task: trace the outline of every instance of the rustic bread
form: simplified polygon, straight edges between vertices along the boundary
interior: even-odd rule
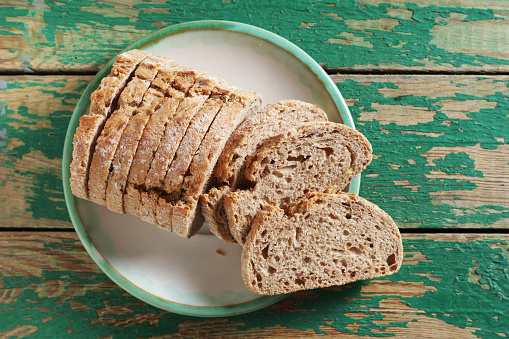
[[[135,70],[135,75],[129,82],[120,95],[116,109],[106,122],[101,134],[97,140],[89,171],[89,199],[94,202],[104,205],[106,205],[106,187],[111,166],[119,141],[126,126],[134,112],[141,103],[144,96],[150,85],[157,74],[159,66],[168,60],[157,56],[150,55],[140,63],[139,67]]]
[[[130,168],[145,127],[154,111],[156,107],[162,107],[164,98],[175,77],[175,71],[180,67],[168,59],[168,62],[160,66],[157,76],[152,82],[151,87],[147,90],[142,103],[135,112],[124,130],[118,146],[115,155],[108,181],[106,196],[106,206],[111,210],[115,212],[121,213],[125,212],[123,200]]]
[[[293,202],[310,192],[340,191],[371,162],[372,152],[371,146],[367,139],[358,131],[341,124],[327,122],[323,123],[310,123],[275,137],[271,138],[262,145],[259,150],[246,160],[245,177],[254,185],[251,189],[239,190],[224,196],[224,204],[231,234],[240,244],[244,243],[254,217],[264,206],[272,205],[285,209]]]
[[[72,161],[70,165],[70,183],[71,189],[74,195],[84,199],[88,199],[88,173],[92,156],[95,149],[95,143],[101,132],[106,120],[115,108],[119,96],[132,76],[139,64],[143,60],[148,56],[148,53],[137,50],[131,50],[117,56],[116,60],[109,75],[102,79],[96,90],[91,94],[89,115],[85,115],[80,118],[80,123],[75,132],[73,140],[73,144]]]
[[[258,93],[237,88],[231,94],[228,101],[221,107],[200,145],[199,149],[193,158],[183,184],[179,200],[171,207],[172,232],[188,238],[195,234],[201,227],[204,220],[198,205],[199,196],[208,188],[213,170],[224,146],[231,134],[246,117],[252,114],[259,109],[262,99],[261,95]],[[168,207],[167,200],[160,199],[159,209]]]
[[[216,181],[220,183],[217,188],[213,188],[209,193],[202,195],[201,200],[202,211],[211,231],[222,240],[232,243],[236,242],[230,233],[223,204],[223,197],[230,192],[242,187],[243,176],[241,174],[244,169],[246,157],[253,153],[269,138],[280,134],[304,124],[311,122],[326,122],[327,118],[325,112],[315,105],[295,100],[283,100],[276,104],[267,105],[244,121],[234,132],[228,140],[222,152],[214,171]]]
[[[180,102],[186,96],[188,91],[194,84],[198,72],[190,69],[180,67],[175,71],[175,76],[171,85],[167,88],[165,97],[161,106],[154,107],[155,110],[145,127],[133,160],[129,174],[124,197],[124,205],[126,213],[139,216],[141,203],[140,188],[144,184],[152,162],[164,133],[166,126],[174,117]]]
[[[300,290],[342,285],[355,281],[390,275],[398,271],[401,266],[403,257],[403,247],[400,233],[393,220],[377,206],[355,195],[344,193],[337,194],[309,194],[302,199],[288,206],[288,212],[273,206],[267,206],[256,216],[242,252],[241,264],[242,276],[249,290],[262,295],[271,295],[287,293]]]

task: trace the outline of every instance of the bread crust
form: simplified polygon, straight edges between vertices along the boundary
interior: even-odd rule
[[[132,162],[128,178],[127,190],[124,196],[124,205],[126,213],[141,217],[140,215],[143,204],[141,198],[141,191],[144,191],[144,185],[153,160],[162,138],[167,124],[173,119],[180,103],[194,83],[198,72],[184,67],[179,67],[174,70],[175,74],[173,81],[166,89],[165,96],[160,107],[155,107],[155,111],[151,116],[145,127]],[[144,220],[149,220],[147,216]]]
[[[403,247],[400,232],[392,219],[377,206],[353,194],[341,193],[337,194],[309,194],[289,207],[288,212],[273,206],[267,206],[256,216],[242,252],[241,263],[242,276],[248,289],[255,293],[266,295],[272,295],[345,284],[350,282],[394,274],[400,269],[403,258]]]
[[[260,94],[254,92],[243,90],[236,88],[232,93],[228,101],[221,108],[201,143],[197,153],[194,156],[188,171],[189,173],[184,179],[183,190],[180,199],[172,209],[172,232],[188,238],[195,234],[202,225],[197,221],[203,221],[200,209],[198,205],[199,197],[207,188],[214,168],[221,151],[231,134],[244,119],[258,109],[261,104],[262,99]]]
[[[189,90],[186,97],[182,99],[174,116],[167,122],[163,136],[160,141],[145,181],[145,189],[141,194],[140,216],[143,220],[157,225],[156,210],[160,193],[151,190],[155,188],[160,191],[164,191],[164,182],[167,171],[175,156],[181,142],[193,117],[199,112],[202,106],[209,96],[217,81],[207,74],[200,72],[196,77],[194,84]],[[167,222],[159,226],[169,230],[173,227]]]
[[[167,123],[163,137],[160,142],[146,178],[145,186],[147,190],[154,188],[163,188],[165,184],[165,180],[166,174],[176,155],[182,141],[194,116],[199,112],[216,84],[217,80],[201,72],[197,77],[193,85],[189,90],[187,95],[180,103],[174,117]]]

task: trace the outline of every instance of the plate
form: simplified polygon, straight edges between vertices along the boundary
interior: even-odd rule
[[[150,304],[165,310],[186,315],[212,317],[235,315],[250,312],[264,307],[283,299],[285,295],[267,297],[254,294],[246,289],[241,277],[240,268],[241,246],[224,243],[209,232],[206,223],[198,235],[187,240],[146,223],[135,217],[111,212],[102,206],[74,197],[71,192],[69,181],[69,168],[72,150],[72,139],[80,117],[88,112],[90,95],[109,72],[114,61],[112,59],[92,80],[81,97],[70,121],[64,146],[63,163],[63,180],[65,197],[70,216],[77,233],[88,253],[97,264],[112,280],[129,293]],[[283,99],[296,99],[317,104],[328,114],[330,120],[354,127],[350,113],[336,86],[318,64],[302,50],[288,41],[263,29],[241,23],[221,21],[199,21],[175,25],[155,32],[132,44],[125,51],[136,48],[170,58],[183,65],[204,70],[235,85],[262,93],[265,104],[278,102]],[[360,178],[356,177],[349,186],[349,192],[358,194]]]

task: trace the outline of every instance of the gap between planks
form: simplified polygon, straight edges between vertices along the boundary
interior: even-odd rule
[[[503,235],[509,234],[509,229],[502,229],[462,228],[435,228],[400,228],[400,233],[403,234],[469,234],[482,235],[487,234],[494,235],[498,234]],[[74,233],[76,229],[72,228],[41,228],[19,227],[0,227],[0,233],[5,233],[9,232],[18,233],[38,233],[53,232]]]
[[[321,67],[329,75],[411,75],[442,75],[447,76],[451,75],[482,76],[500,76],[509,75],[509,71],[472,71],[464,70],[460,71],[450,70],[406,70],[384,69],[378,69],[364,70],[344,68],[333,68]],[[28,72],[19,71],[7,72],[6,71],[0,72],[0,77],[3,76],[93,76],[97,74],[100,69],[96,71],[50,71]]]

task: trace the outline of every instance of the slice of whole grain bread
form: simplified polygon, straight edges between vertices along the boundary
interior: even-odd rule
[[[266,206],[257,214],[243,248],[241,262],[242,277],[248,289],[255,293],[266,295],[282,294],[300,290],[342,285],[355,281],[395,274],[401,266],[403,257],[403,248],[400,232],[391,217],[375,205],[355,195],[344,193],[338,194],[309,194],[302,199],[288,206],[287,213],[278,207]]]
[[[294,129],[288,132],[269,139],[251,156],[246,160],[245,177],[254,186],[250,189],[238,190],[229,194],[224,197],[224,204],[230,231],[232,235],[239,244],[243,244],[256,214],[265,206],[272,205],[285,209],[290,204],[310,192],[340,191],[371,162],[372,153],[371,145],[365,137],[357,131],[344,125],[330,122],[323,123],[310,123]]]
[[[214,187],[200,198],[202,211],[211,231],[222,240],[232,243],[236,243],[229,230],[223,203],[223,196],[241,187],[245,179],[242,174],[247,156],[252,154],[269,138],[310,122],[326,122],[327,118],[325,112],[315,105],[295,100],[283,100],[276,104],[269,104],[245,120],[231,135],[222,152],[214,171],[215,179],[219,184]]]

